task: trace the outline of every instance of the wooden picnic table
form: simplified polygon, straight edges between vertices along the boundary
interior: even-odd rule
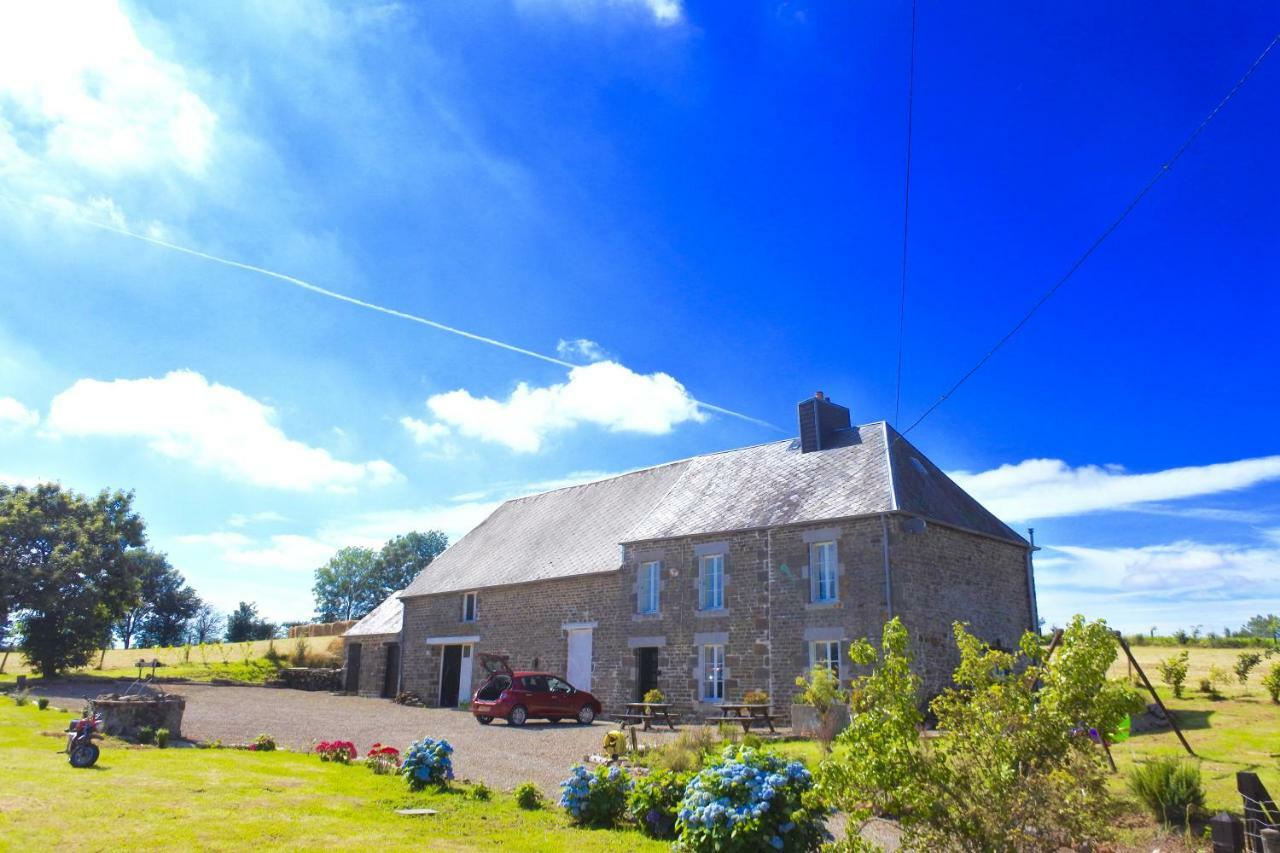
[[[725,703],[720,705],[720,716],[710,718],[715,722],[736,722],[742,725],[744,732],[749,732],[750,727],[754,724],[765,723],[771,733],[776,733],[773,723],[774,715],[770,712],[771,706],[767,704],[742,704]]]
[[[675,724],[676,717],[671,713],[672,705],[668,703],[634,702],[626,704],[627,713],[618,716],[626,721],[639,722],[645,731],[649,731],[653,722],[665,722],[671,730],[675,731]]]

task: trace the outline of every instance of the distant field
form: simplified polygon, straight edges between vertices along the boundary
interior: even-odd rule
[[[1189,667],[1186,686],[1193,691],[1199,679],[1207,676],[1210,666],[1219,665],[1231,672],[1241,651],[1252,651],[1264,655],[1266,648],[1238,649],[1187,647],[1189,654]],[[1134,656],[1154,685],[1163,693],[1167,689],[1160,681],[1156,667],[1158,662],[1178,654],[1184,647],[1131,646]],[[1251,672],[1248,688],[1261,693],[1261,679],[1272,662],[1280,662],[1280,649],[1272,658],[1265,660]],[[1122,651],[1111,673],[1119,678],[1126,674],[1127,660]]]
[[[239,680],[262,680],[261,677],[245,677],[245,670],[257,671],[263,668],[252,665],[261,660],[272,646],[281,655],[292,659],[298,647],[299,639],[284,639],[247,642],[152,648],[110,649],[98,654],[91,665],[75,672],[81,674],[111,676],[137,675],[136,660],[160,660],[162,666],[157,669],[157,675],[186,677],[201,680],[217,677],[224,671],[223,676]],[[302,638],[309,658],[335,663],[341,662],[342,637]],[[19,674],[33,674],[24,659],[16,652],[11,654],[0,675],[0,680],[10,679]]]

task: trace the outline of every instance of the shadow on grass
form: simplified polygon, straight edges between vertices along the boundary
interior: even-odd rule
[[[1216,712],[1212,710],[1170,710],[1179,726],[1184,731],[1211,729],[1210,717]],[[1168,733],[1172,733],[1172,727],[1164,727],[1133,732],[1131,737],[1138,738],[1150,735]]]

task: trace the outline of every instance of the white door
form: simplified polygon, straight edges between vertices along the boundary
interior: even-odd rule
[[[592,628],[572,629],[568,631],[568,664],[566,677],[570,684],[576,688],[587,691],[591,691],[592,632]]]
[[[472,696],[472,646],[465,644],[462,648],[459,675],[459,684],[458,691],[459,703],[470,703]]]

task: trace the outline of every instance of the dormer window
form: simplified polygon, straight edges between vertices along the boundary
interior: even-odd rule
[[[477,592],[468,592],[464,594],[462,606],[462,622],[475,622],[477,618]]]

